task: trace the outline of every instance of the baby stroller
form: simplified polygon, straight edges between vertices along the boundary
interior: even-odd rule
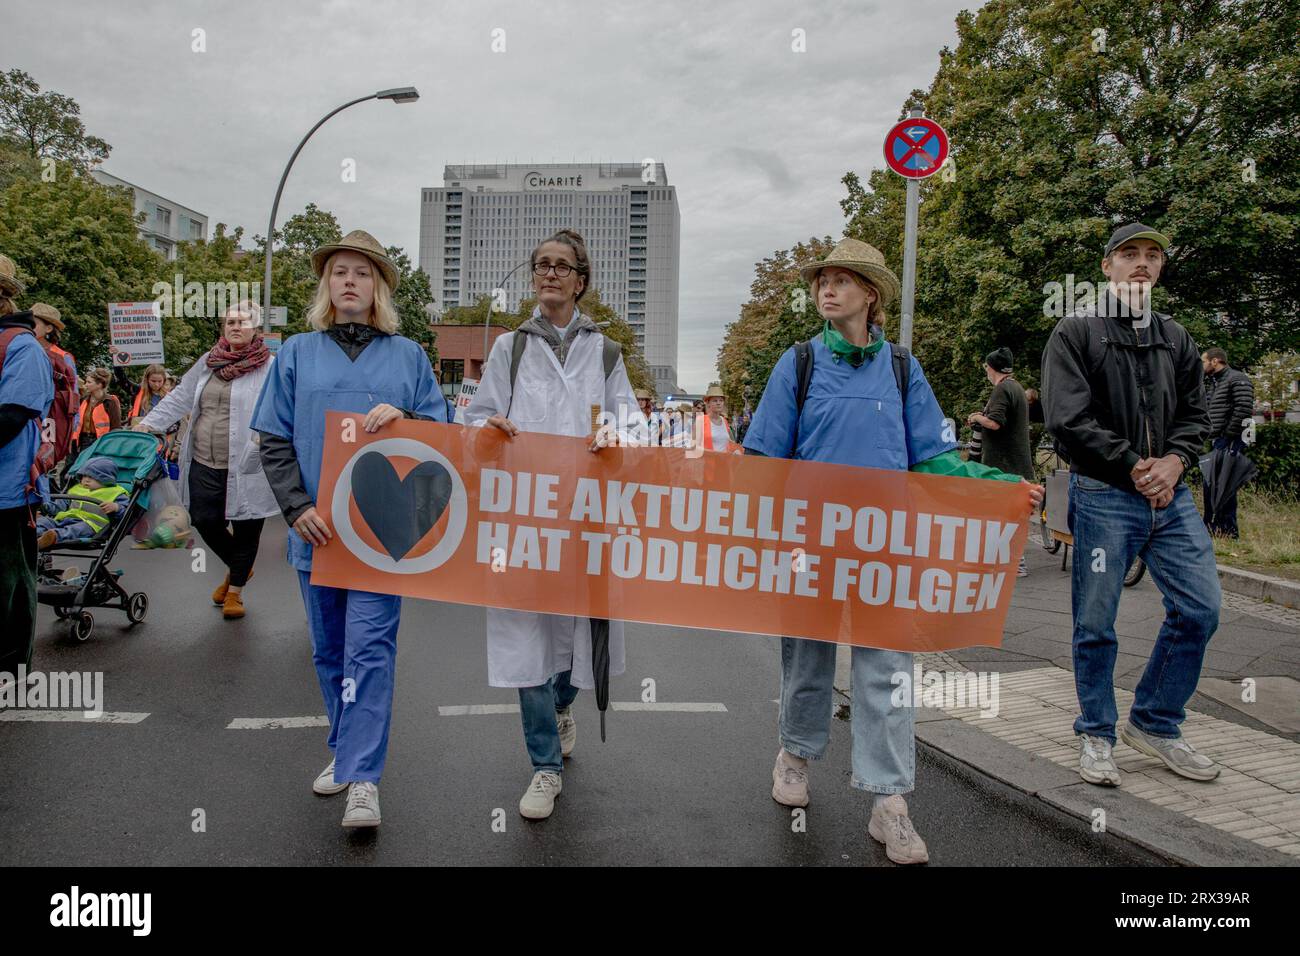
[[[52,607],[57,618],[68,621],[68,637],[84,643],[90,636],[95,621],[86,607],[103,607],[124,610],[132,626],[144,620],[148,609],[148,596],[143,591],[130,594],[117,583],[120,572],[112,572],[107,567],[119,545],[145,513],[149,503],[149,487],[165,473],[158,457],[158,440],[153,434],[118,430],[105,434],[80,453],[68,474],[72,476],[93,457],[108,457],[117,464],[118,483],[128,492],[129,500],[121,515],[92,537],[66,542],[40,553],[38,571],[38,602]],[[90,558],[90,567],[84,574],[76,575],[76,566],[61,571],[52,567],[55,554],[82,559]],[[54,503],[75,500],[64,494],[51,494]]]

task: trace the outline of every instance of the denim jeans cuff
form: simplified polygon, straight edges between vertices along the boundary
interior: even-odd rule
[[[824,752],[815,752],[807,748],[791,744],[783,737],[781,740],[781,745],[783,749],[794,756],[807,760],[820,760],[824,756]]]
[[[902,785],[881,785],[866,783],[855,776],[849,781],[852,788],[876,794],[888,795],[897,794],[905,794],[913,792],[915,788],[914,783]]]
[[[1146,735],[1162,739],[1173,740],[1181,739],[1181,732],[1176,732],[1172,735],[1155,732],[1144,727],[1130,715],[1128,722],[1133,727]]]

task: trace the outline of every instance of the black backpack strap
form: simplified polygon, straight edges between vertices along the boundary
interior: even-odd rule
[[[797,447],[801,414],[806,401],[809,390],[814,367],[814,358],[810,340],[795,343],[796,399],[796,413],[794,429],[791,445],[792,454]]]
[[[904,409],[904,419],[906,423],[906,416],[905,412],[907,403],[910,378],[910,353],[908,349],[896,343],[890,343],[891,354],[894,374]]]
[[[511,363],[509,376],[510,388],[510,397],[505,415],[508,419],[513,403],[513,394],[520,364],[527,342],[528,334],[515,329],[513,334],[512,345]]]

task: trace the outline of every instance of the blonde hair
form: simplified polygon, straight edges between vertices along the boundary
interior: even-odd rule
[[[868,308],[868,320],[870,324],[884,328],[886,315],[882,303],[882,296],[880,290],[872,283],[858,273],[851,270],[846,270],[859,286],[874,293],[874,298]],[[816,305],[819,284],[825,269],[816,272],[809,284]]]
[[[374,280],[374,295],[371,313],[372,324],[378,331],[388,334],[396,334],[400,322],[390,289],[378,266],[372,264],[372,273]],[[312,303],[307,312],[306,320],[310,327],[317,331],[326,331],[338,320],[330,297],[329,278],[335,257],[341,253],[337,252],[330,256],[326,262]]]
[[[0,317],[12,315],[19,311],[12,297],[4,293],[0,293]]]
[[[255,328],[260,328],[262,324],[262,310],[259,304],[251,300],[245,299],[233,304],[227,308],[223,314],[223,320],[232,314],[249,316]]]

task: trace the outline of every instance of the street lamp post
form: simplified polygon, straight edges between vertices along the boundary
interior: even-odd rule
[[[485,319],[484,333],[483,361],[485,366],[488,358],[489,338],[490,320],[494,312],[497,290],[502,288],[509,279],[522,267],[531,265],[531,260],[527,260],[518,264],[499,281],[494,288]]]
[[[279,204],[284,186],[290,171],[298,155],[311,136],[329,119],[346,108],[373,99],[386,99],[396,103],[414,102],[420,97],[415,87],[403,87],[384,90],[364,96],[343,104],[325,115],[304,136],[291,156],[279,181],[272,207],[266,240],[266,248],[263,295],[264,322],[270,323],[272,263],[274,228]]]

